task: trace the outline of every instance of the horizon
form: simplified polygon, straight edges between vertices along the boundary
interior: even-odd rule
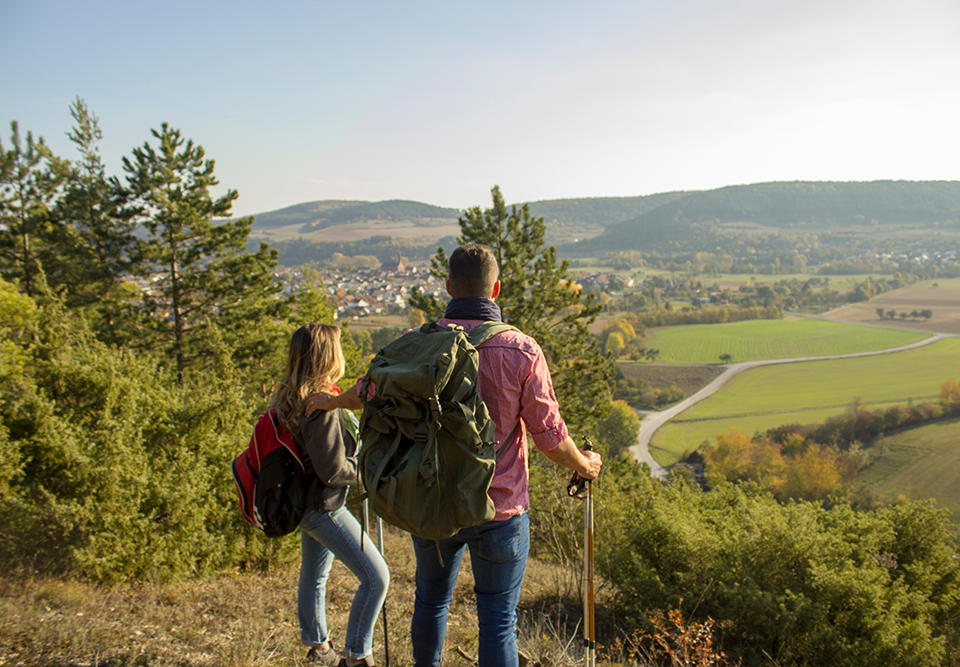
[[[780,2],[702,0],[581,3],[536,1],[452,6],[440,2],[281,3],[268,8],[252,3],[153,1],[132,4],[101,0],[80,5],[63,0],[15,1],[0,4],[0,19],[13,29],[0,49],[11,68],[0,105],[0,141],[9,149],[9,121],[44,138],[57,155],[72,159],[70,103],[79,96],[99,118],[104,137],[100,147],[109,173],[123,176],[121,161],[166,121],[216,159],[217,194],[236,188],[235,216],[263,213],[306,202],[336,199],[373,202],[401,199],[462,210],[487,203],[493,184],[512,202],[640,196],[771,182],[960,181],[960,137],[954,121],[960,90],[949,84],[960,69],[960,2],[920,0],[907,7],[892,0],[787,0]]]

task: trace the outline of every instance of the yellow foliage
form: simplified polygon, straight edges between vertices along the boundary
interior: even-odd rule
[[[953,403],[960,401],[960,384],[954,379],[949,379],[941,385],[939,393],[940,400]]]
[[[841,487],[841,470],[837,464],[838,454],[836,449],[812,443],[805,452],[793,458],[786,472],[786,477],[782,492],[783,496],[799,500],[823,500]]]
[[[622,354],[625,348],[625,344],[622,336],[618,332],[613,332],[608,336],[606,344],[606,352],[616,358],[617,358]]]

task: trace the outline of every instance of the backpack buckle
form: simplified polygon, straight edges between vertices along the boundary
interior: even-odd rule
[[[421,443],[426,443],[428,439],[429,429],[429,424],[425,421],[420,421],[415,430],[414,437],[414,441]]]

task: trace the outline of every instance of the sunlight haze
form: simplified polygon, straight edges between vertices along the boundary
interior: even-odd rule
[[[955,120],[960,103],[960,4],[954,0],[874,1],[838,0],[623,2],[277,2],[88,2],[1,0],[0,20],[6,28],[0,56],[6,65],[0,108],[0,141],[8,148],[11,119],[45,139],[59,155],[71,158],[69,104],[79,95],[99,117],[104,138],[100,146],[109,170],[120,174],[121,160],[165,121],[207,149],[223,188],[239,190],[235,214],[252,214],[317,199],[409,199],[458,209],[488,203],[490,187],[498,183],[509,202],[578,197],[625,196],[770,181],[815,180],[960,180],[960,137]]]

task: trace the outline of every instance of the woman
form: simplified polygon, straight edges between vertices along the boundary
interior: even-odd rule
[[[292,432],[309,459],[307,469],[309,482],[305,494],[307,510],[300,524],[302,552],[298,594],[298,612],[302,643],[310,647],[306,660],[332,666],[374,665],[372,650],[374,627],[389,585],[389,573],[383,558],[367,535],[361,539],[361,527],[344,505],[349,486],[357,476],[355,424],[349,414],[341,410],[307,412],[307,397],[314,392],[339,393],[335,383],[344,375],[344,359],[339,341],[340,331],[336,326],[312,323],[298,329],[292,336],[285,375],[271,402],[282,426]],[[342,659],[333,647],[327,632],[325,610],[326,583],[335,556],[361,581],[350,609]]]

